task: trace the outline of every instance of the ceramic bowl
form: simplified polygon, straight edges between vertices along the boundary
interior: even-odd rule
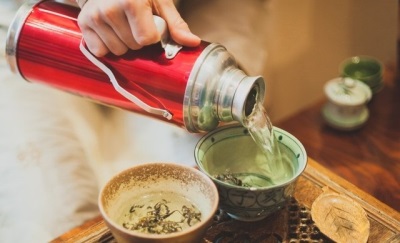
[[[361,81],[370,87],[374,91],[378,87],[382,86],[383,72],[383,66],[381,62],[377,59],[372,57],[366,56],[355,56],[345,60],[340,64],[339,71],[343,77],[349,77]]]
[[[197,169],[187,166],[171,163],[148,163],[135,166],[121,172],[110,179],[100,191],[99,200],[99,209],[106,223],[114,237],[119,243],[126,242],[199,242],[211,223],[218,207],[218,194],[217,189],[213,181]],[[177,229],[176,225],[177,221],[184,221],[182,230],[170,233],[168,229]],[[168,233],[162,233],[162,229],[168,231]],[[152,231],[150,233],[136,230]],[[161,223],[159,218],[164,218]],[[140,219],[142,224],[138,223]]]
[[[367,106],[367,104],[372,97],[372,91],[366,84],[358,80],[347,78],[334,78],[327,82],[324,87],[324,92],[328,99],[327,103],[323,106],[322,115],[328,125],[338,130],[349,131],[360,128],[366,122],[369,117],[369,112]]]
[[[197,144],[195,150],[195,159],[199,169],[209,176],[216,184],[219,192],[220,200],[220,208],[229,214],[232,218],[243,221],[257,221],[265,218],[281,208],[285,205],[288,198],[292,196],[297,179],[305,169],[307,162],[307,155],[305,149],[298,139],[284,130],[274,127],[273,131],[278,141],[282,155],[287,157],[293,173],[290,177],[280,181],[273,185],[269,185],[260,187],[245,187],[231,184],[218,179],[216,175],[224,173],[228,170],[231,174],[241,173],[242,175],[249,174],[256,174],[259,170],[254,164],[261,165],[267,163],[266,158],[249,134],[247,129],[239,125],[224,126],[204,136]]]

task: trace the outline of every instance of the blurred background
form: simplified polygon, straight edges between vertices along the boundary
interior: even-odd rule
[[[395,68],[397,64],[398,14],[398,0],[340,0],[330,1],[308,0],[297,1],[285,0],[272,0],[270,4],[270,12],[269,37],[267,41],[268,49],[268,58],[265,69],[265,75],[268,86],[268,109],[272,122],[286,118],[295,112],[319,100],[324,97],[323,86],[329,80],[339,75],[339,65],[344,59],[356,55],[368,55],[378,58],[389,69]]]

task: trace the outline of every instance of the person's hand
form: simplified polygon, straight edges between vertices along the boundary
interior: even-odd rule
[[[160,35],[157,31],[153,18],[153,14],[162,17],[167,23],[169,33],[171,37],[175,42],[184,46],[195,46],[199,45],[201,40],[189,30],[187,23],[182,19],[172,0],[88,0],[82,8],[78,18],[78,23],[87,46],[92,53],[98,57],[103,56],[110,52],[116,55],[121,55],[125,53],[130,49],[136,50],[148,45],[156,43],[160,40]]]

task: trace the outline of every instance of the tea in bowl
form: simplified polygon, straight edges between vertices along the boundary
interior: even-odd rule
[[[218,189],[220,200],[220,208],[233,218],[242,221],[256,221],[261,220],[283,207],[286,203],[287,199],[291,197],[294,191],[296,181],[306,167],[307,161],[307,154],[302,144],[291,134],[274,126],[273,131],[274,135],[277,139],[281,154],[286,164],[282,168],[285,170],[282,177],[275,180],[269,178],[262,173],[263,168],[259,168],[269,162],[264,154],[254,141],[246,128],[239,125],[222,127],[204,136],[197,144],[195,150],[195,159],[199,169],[209,176],[215,183]]]
[[[196,169],[188,166],[171,163],[148,163],[135,166],[125,170],[111,178],[101,190],[99,197],[99,207],[104,220],[117,242],[196,242],[200,241],[211,223],[218,207],[218,194],[217,189],[213,182],[203,173]]]

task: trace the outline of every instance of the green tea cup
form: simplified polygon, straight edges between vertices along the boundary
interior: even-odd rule
[[[239,125],[232,125],[222,127],[207,134],[197,143],[195,150],[195,159],[199,169],[210,177],[217,186],[220,200],[220,208],[233,218],[242,221],[257,221],[265,218],[285,206],[287,200],[293,195],[296,182],[299,177],[305,169],[307,162],[307,155],[302,143],[289,133],[276,127],[273,128],[282,155],[288,156],[292,171],[291,176],[272,185],[261,186],[242,186],[229,183],[223,180],[217,179],[216,174],[225,173],[227,169],[233,174],[249,175],[250,179],[258,182],[263,179],[264,175],[260,174],[258,169],[253,167],[256,164],[268,163],[267,159],[249,134],[246,128]]]

